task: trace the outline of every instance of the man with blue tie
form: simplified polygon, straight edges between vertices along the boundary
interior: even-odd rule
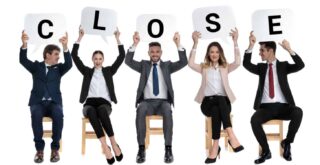
[[[43,163],[43,154],[45,143],[42,138],[43,134],[43,128],[42,121],[43,117],[48,117],[52,118],[52,133],[51,153],[50,162],[56,162],[60,160],[59,152],[58,151],[60,147],[59,143],[61,138],[62,131],[63,125],[63,117],[62,100],[60,88],[60,84],[61,78],[67,71],[71,69],[72,65],[71,55],[70,54],[67,46],[68,40],[68,36],[67,34],[59,40],[63,47],[65,63],[58,63],[60,51],[60,48],[56,45],[50,44],[45,47],[43,54],[44,61],[40,62],[36,61],[34,62],[30,61],[27,57],[27,42],[29,38],[27,34],[24,31],[21,38],[23,43],[20,49],[20,54],[19,59],[21,64],[32,74],[33,82],[33,86],[30,97],[29,102],[30,109],[31,113],[32,127],[34,136],[35,147],[37,151],[34,158],[34,162],[39,163]]]
[[[159,115],[163,116],[163,124],[165,143],[165,151],[164,162],[169,163],[173,162],[172,145],[172,132],[173,124],[171,107],[174,103],[174,97],[171,79],[171,74],[183,68],[187,63],[186,50],[180,46],[180,35],[175,32],[173,39],[178,49],[179,61],[175,62],[161,60],[162,51],[161,48],[161,44],[157,42],[153,42],[149,43],[149,49],[148,53],[151,60],[143,60],[139,62],[133,59],[134,53],[137,46],[140,41],[140,36],[136,31],[133,37],[133,44],[128,51],[125,59],[125,63],[134,70],[140,73],[140,80],[138,88],[136,100],[137,112],[136,118],[137,138],[139,146],[139,150],[137,155],[136,162],[141,163],[145,162],[145,147],[146,125],[146,116],[153,115]]]

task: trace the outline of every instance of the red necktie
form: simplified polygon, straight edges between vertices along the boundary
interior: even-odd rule
[[[269,66],[269,96],[271,99],[274,98],[274,85],[273,74],[272,63],[270,63]]]

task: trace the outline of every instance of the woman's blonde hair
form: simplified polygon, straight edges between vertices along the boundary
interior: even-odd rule
[[[225,57],[223,49],[219,43],[217,42],[213,42],[209,44],[207,48],[207,51],[205,56],[204,63],[201,64],[202,69],[203,68],[207,68],[213,65],[213,64],[210,58],[210,51],[211,47],[213,47],[214,46],[218,48],[219,52],[219,58],[218,62],[219,66],[226,67],[227,65],[227,61]]]

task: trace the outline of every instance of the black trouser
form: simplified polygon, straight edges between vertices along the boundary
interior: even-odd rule
[[[301,108],[287,104],[281,103],[264,103],[266,104],[261,104],[260,109],[257,110],[253,115],[251,119],[251,124],[253,132],[258,142],[262,148],[263,153],[264,152],[270,152],[267,140],[266,135],[263,129],[262,124],[270,120],[275,119],[286,120],[290,120],[286,141],[288,143],[292,143],[297,132],[300,126],[303,114]]]
[[[229,100],[228,97],[224,96],[205,96],[203,100],[201,106],[201,110],[204,115],[208,117],[211,117],[212,121],[212,139],[216,140],[220,138],[221,121],[223,124],[223,128],[225,129],[229,127],[232,127],[230,117],[231,109],[231,105]]]
[[[83,113],[85,117],[88,117],[91,124],[95,132],[97,137],[100,138],[104,136],[104,135],[103,128],[109,137],[115,136],[114,135],[114,134],[110,118],[109,117],[110,114],[112,110],[110,104],[92,105],[88,105],[88,100],[83,109]]]

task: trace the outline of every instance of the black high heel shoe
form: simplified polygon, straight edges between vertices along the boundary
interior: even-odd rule
[[[106,158],[108,159],[106,159],[109,165],[112,165],[115,161],[114,156],[113,158],[113,155],[111,159]],[[111,153],[111,149],[109,145],[108,147]]]
[[[245,148],[241,145],[235,148],[232,147],[230,140],[228,140],[228,142],[234,152],[239,152],[243,150]]]
[[[208,157],[205,161],[206,164],[215,163],[218,156],[220,160],[220,153],[221,149],[219,145],[218,152],[216,158],[212,159]]]
[[[118,144],[117,145],[121,153],[119,156],[115,156],[117,161],[119,162],[123,159],[123,155],[121,150]]]

